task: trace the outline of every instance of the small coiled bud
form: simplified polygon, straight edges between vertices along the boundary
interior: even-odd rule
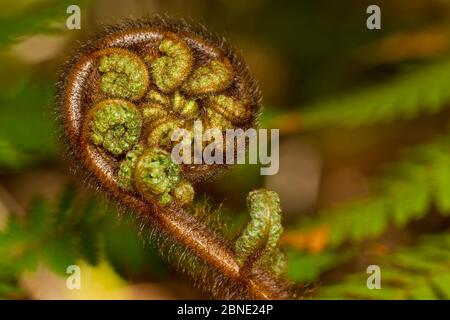
[[[101,74],[100,87],[103,92],[111,97],[126,98],[133,100],[138,100],[143,96],[149,85],[149,80],[148,72],[143,61],[136,55],[129,51],[121,49],[115,49],[111,50],[106,50],[98,54],[102,56],[99,61],[99,65],[98,69]]]
[[[158,103],[147,103],[149,104],[144,104],[142,107],[142,111],[144,119],[147,122],[154,123],[154,122],[159,120],[164,119],[169,115],[169,111],[162,105]]]
[[[211,61],[208,65],[200,67],[194,70],[187,82],[183,86],[183,91],[190,95],[202,95],[221,91],[228,87],[231,83],[233,75],[233,69],[227,58],[222,61],[216,60]]]
[[[89,111],[88,118],[88,128],[90,137],[93,144],[101,146],[111,153],[116,156],[124,153],[131,149],[138,140],[141,132],[142,122],[140,114],[136,107],[131,103],[124,100],[119,100],[104,100],[96,105]]]
[[[186,43],[171,33],[163,40],[159,46],[159,51],[166,56],[164,56],[156,59],[152,65],[152,72],[153,78],[158,88],[163,92],[167,93],[171,92],[182,84],[182,83],[187,77],[192,68],[193,58],[190,50]]]
[[[209,107],[208,109],[211,113],[215,112],[221,115],[229,121],[237,125],[249,117],[249,111],[245,106],[245,101],[237,101],[231,97],[224,95],[214,95],[209,97],[206,103]]]
[[[192,99],[188,99],[181,94],[181,93],[177,91],[173,96],[172,103],[172,107],[174,112],[178,113],[181,116],[187,119],[191,118],[194,119],[197,115],[198,117],[199,107],[197,101]]]
[[[134,173],[134,177],[136,188],[141,195],[145,198],[151,197],[150,200],[156,197],[161,205],[168,204],[172,199],[174,189],[178,187],[179,183],[181,182],[180,169],[179,165],[172,162],[170,154],[160,149],[148,149],[137,161]],[[194,195],[190,195],[187,199],[192,199]],[[187,203],[185,200],[183,204]]]
[[[162,119],[158,121],[149,134],[147,140],[148,145],[151,146],[169,149],[172,145],[172,141],[171,138],[175,130],[183,126],[183,121],[176,118],[167,117]]]
[[[134,190],[134,173],[136,166],[137,161],[144,151],[144,147],[140,144],[138,144],[130,151],[126,155],[124,161],[120,165],[118,173],[118,182],[120,187],[126,190]]]
[[[181,206],[182,205],[187,205],[192,203],[194,198],[195,192],[191,184],[185,181],[181,181],[175,188],[173,194],[175,198]]]
[[[147,95],[147,99],[151,102],[157,103],[163,106],[168,107],[170,106],[170,101],[169,97],[160,92],[156,90],[150,90]]]
[[[235,250],[238,263],[242,266],[250,269],[257,265],[271,269],[275,274],[279,274],[283,273],[286,267],[286,259],[284,254],[279,248],[279,240],[283,230],[281,222],[281,209],[279,196],[276,192],[261,189],[249,193],[247,199],[251,220],[242,234],[235,243]]]

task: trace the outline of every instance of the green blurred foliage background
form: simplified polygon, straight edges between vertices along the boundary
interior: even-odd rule
[[[285,229],[282,244],[289,256],[288,278],[312,289],[311,298],[450,299],[450,110],[450,2],[435,0],[377,1],[382,13],[382,30],[368,30],[366,8],[372,1],[343,1],[195,0],[105,0],[76,2],[81,8],[82,30],[66,30],[66,7],[76,1],[25,0],[13,1],[0,0],[0,236],[0,298],[60,299],[89,298],[155,299],[200,298],[204,297],[161,260],[153,247],[139,238],[139,228],[126,217],[118,218],[115,208],[90,192],[69,171],[59,136],[54,101],[58,68],[76,47],[104,23],[114,23],[123,18],[165,13],[200,21],[214,31],[224,34],[242,54],[260,83],[265,99],[261,127],[280,129],[280,170],[277,175],[262,177],[255,165],[237,166],[229,175],[198,187],[200,198],[205,194],[213,205],[222,205],[231,217],[235,229],[247,221],[245,196],[253,188],[264,187],[277,191],[282,199]],[[65,267],[75,263],[83,267],[83,289],[75,292],[65,289]],[[381,266],[382,290],[368,290],[366,268],[373,264]]]

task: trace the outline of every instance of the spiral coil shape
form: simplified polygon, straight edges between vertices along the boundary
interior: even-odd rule
[[[202,26],[193,26],[181,21],[156,18],[112,27],[80,49],[68,66],[61,88],[61,107],[66,131],[74,153],[99,183],[114,194],[125,193],[143,202],[156,202],[160,205],[175,203],[182,206],[189,205],[194,195],[192,183],[210,176],[222,169],[223,165],[189,164],[173,164],[169,155],[174,144],[171,138],[174,130],[180,128],[192,131],[194,120],[201,120],[205,129],[216,128],[222,131],[229,128],[248,128],[254,125],[261,98],[255,82],[242,61],[224,41],[208,32]],[[163,192],[147,186],[142,170],[146,157],[153,153],[162,157],[156,166],[163,172],[173,171],[174,181],[166,185],[168,189]],[[161,177],[155,168],[155,176]]]

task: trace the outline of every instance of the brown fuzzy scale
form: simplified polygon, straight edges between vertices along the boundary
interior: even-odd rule
[[[211,59],[226,58],[230,63],[235,73],[233,83],[223,92],[237,99],[244,99],[251,104],[249,118],[239,126],[244,129],[255,124],[261,101],[261,95],[255,82],[241,58],[236,55],[226,41],[210,33],[202,26],[167,17],[157,17],[135,21],[128,20],[118,25],[106,27],[96,38],[87,42],[63,68],[59,88],[59,112],[62,119],[64,133],[69,143],[70,151],[81,171],[87,173],[88,180],[125,208],[130,209],[137,214],[137,218],[152,233],[160,234],[159,248],[167,246],[167,234],[174,245],[184,248],[178,259],[191,255],[204,266],[200,272],[183,269],[194,277],[203,288],[209,290],[214,296],[223,298],[256,299],[283,299],[292,297],[286,283],[263,270],[254,269],[250,272],[242,272],[237,264],[234,254],[225,241],[198,219],[192,216],[184,209],[174,203],[163,208],[155,201],[146,200],[132,192],[119,188],[116,174],[119,163],[117,159],[107,154],[89,142],[83,129],[89,107],[99,99],[101,94],[95,92],[95,84],[99,76],[96,70],[98,56],[107,52],[125,49],[142,56],[142,52],[155,53],[154,49],[167,33],[174,34],[184,40],[196,55],[195,65],[203,65]],[[200,165],[184,175],[192,181],[216,175],[214,166]],[[144,96],[141,100],[135,101],[136,105],[146,102]]]

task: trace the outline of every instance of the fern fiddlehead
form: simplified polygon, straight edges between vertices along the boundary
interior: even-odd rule
[[[64,131],[77,162],[91,180],[119,203],[137,214],[156,230],[168,236],[219,274],[220,282],[230,288],[210,289],[218,297],[253,298],[280,298],[291,297],[286,285],[278,276],[281,271],[281,256],[276,247],[281,226],[275,204],[261,202],[257,193],[250,196],[250,202],[268,206],[273,213],[268,220],[255,213],[253,224],[268,223],[272,226],[263,247],[246,248],[246,252],[253,250],[256,264],[241,263],[239,249],[235,253],[218,235],[189,213],[189,207],[194,197],[193,183],[222,169],[222,165],[188,164],[175,164],[169,155],[172,147],[171,135],[177,127],[192,131],[192,120],[200,120],[209,128],[248,128],[254,125],[261,98],[258,88],[243,62],[223,40],[211,34],[204,27],[165,17],[126,22],[118,26],[111,27],[81,48],[63,71],[60,87],[60,110],[62,115]],[[273,262],[274,268],[268,268],[268,261]],[[259,212],[252,204],[251,212]],[[263,199],[274,195],[264,193]],[[249,239],[241,241],[242,245]]]
[[[267,268],[271,268],[274,273],[279,274],[283,273],[286,265],[286,259],[282,251],[279,250],[278,244],[283,228],[281,224],[281,211],[280,200],[277,194],[273,191],[261,190],[251,191],[247,198],[250,212],[251,220],[242,235],[236,240],[235,249],[238,263],[243,267],[250,267],[255,263]]]

